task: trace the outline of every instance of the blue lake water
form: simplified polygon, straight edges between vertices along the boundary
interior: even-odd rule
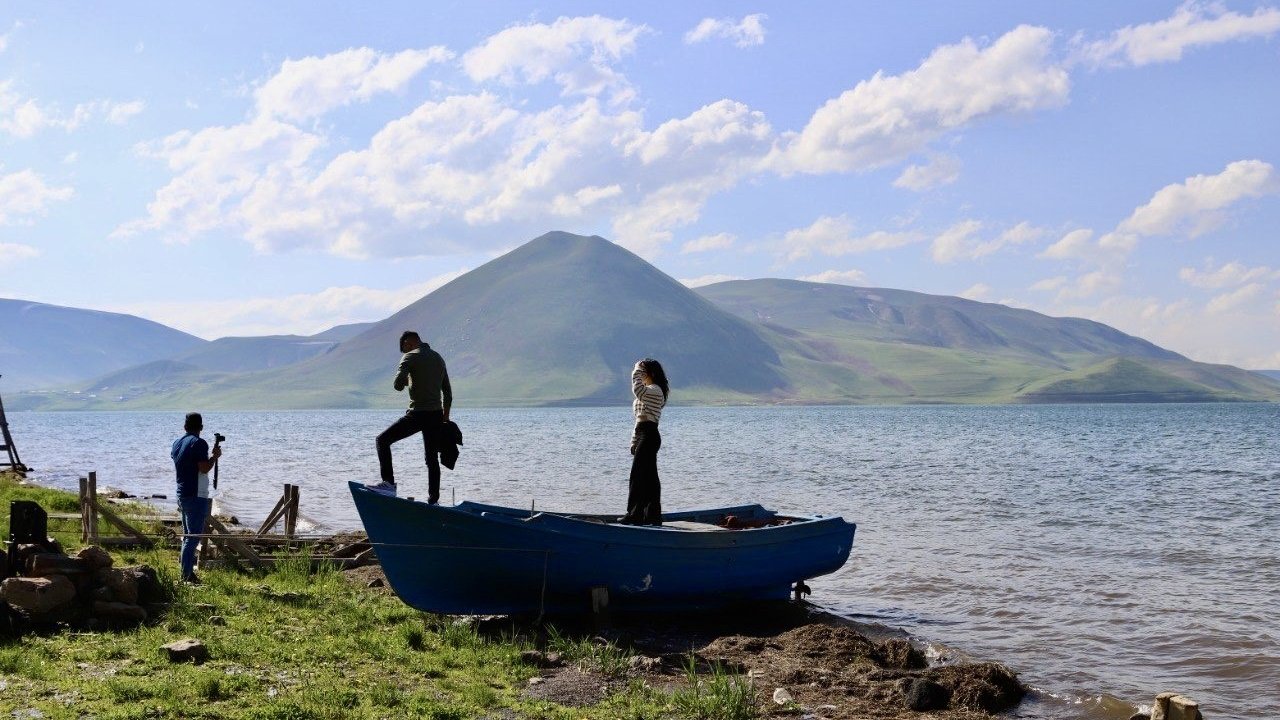
[[[836,574],[811,581],[814,601],[844,613],[903,628],[947,656],[998,660],[1015,668],[1037,691],[1017,715],[1050,718],[1125,718],[1161,690],[1175,690],[1197,698],[1209,718],[1271,719],[1280,712],[1280,405],[1095,405],[1089,406],[667,408],[660,461],[664,505],[668,510],[757,502],[787,512],[843,516],[859,524],[852,560]],[[457,471],[444,473],[443,498],[573,511],[622,512],[626,494],[630,408],[455,409],[466,440]],[[377,481],[373,437],[397,415],[383,411],[206,413],[206,438],[216,431],[228,435],[218,507],[248,523],[261,522],[288,482],[300,485],[305,533],[360,527],[344,481]],[[169,443],[181,433],[182,413],[9,413],[16,444],[39,482],[71,489],[88,470],[97,470],[100,486],[173,495]],[[426,496],[421,444],[412,438],[395,446],[402,495]]]

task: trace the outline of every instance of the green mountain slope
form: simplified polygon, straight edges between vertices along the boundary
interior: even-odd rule
[[[86,382],[103,374],[142,363],[167,358],[202,347],[207,341],[154,322],[128,315],[64,307],[11,299],[0,299],[0,389],[17,390],[59,386]]]
[[[1112,358],[1074,371],[1052,376],[1031,384],[1017,395],[1019,400],[1029,402],[1196,402],[1241,400],[1249,395],[1216,388],[1167,372],[1156,363],[1142,359],[1124,358]]]
[[[322,339],[318,336],[311,337],[284,335],[285,336],[229,337],[217,339],[186,353],[175,356],[174,360],[207,370],[226,372],[245,372],[286,366],[320,355],[333,349],[341,342],[336,339]]]
[[[1280,400],[1280,383],[1234,367],[1198,363],[1110,327],[1082,319],[1052,317],[998,305],[904,291],[860,288],[785,280],[733,281],[692,291],[624,249],[601,238],[550,232],[460,277],[380,322],[335,328],[316,337],[223,338],[176,357],[109,374],[74,393],[27,393],[5,398],[13,407],[86,408],[246,409],[403,407],[408,399],[390,388],[402,330],[415,329],[447,359],[458,405],[610,404],[627,402],[629,368],[640,356],[660,357],[672,378],[674,403],[934,403]]]

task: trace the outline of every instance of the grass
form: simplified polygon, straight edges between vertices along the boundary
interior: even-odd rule
[[[691,656],[686,665],[686,676],[690,686],[686,689],[678,690],[673,697],[674,706],[681,712],[681,716],[698,720],[752,720],[759,715],[754,688],[749,679],[730,673],[719,663],[713,663],[711,677],[706,679],[698,676],[696,660]]]
[[[117,566],[147,564],[157,569],[163,583],[173,587],[173,600],[167,612],[151,624],[119,632],[67,632],[0,639],[0,717],[27,717],[37,710],[44,718],[95,718],[107,720],[142,718],[244,719],[433,718],[440,720],[498,716],[544,720],[672,719],[674,696],[635,681],[594,707],[570,708],[524,696],[522,690],[537,670],[519,659],[533,645],[522,637],[489,638],[450,618],[417,612],[394,597],[349,582],[331,566],[313,570],[302,552],[265,573],[213,568],[202,571],[203,586],[178,585],[176,551],[162,548],[113,552]],[[557,634],[551,647],[586,669],[617,677],[625,671],[631,655],[618,646],[573,639]],[[60,513],[76,503],[72,494],[20,485],[0,474],[0,501],[28,498]],[[200,638],[210,650],[210,659],[201,666],[170,664],[160,646],[186,637]],[[59,539],[73,552],[80,534],[67,531]],[[716,693],[724,681],[713,679],[702,694]],[[222,616],[226,625],[209,624],[213,615]]]
[[[608,677],[622,677],[629,668],[633,654],[610,641],[602,642],[594,638],[573,638],[565,636],[552,625],[548,630],[548,650],[561,654],[565,661],[578,664],[582,669],[597,672]]]

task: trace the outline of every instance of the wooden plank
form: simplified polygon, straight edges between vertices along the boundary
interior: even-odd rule
[[[238,537],[228,531],[226,527],[213,516],[209,516],[208,521],[209,527],[216,531],[216,534],[211,534],[209,538],[225,549],[229,548],[246,560],[255,567],[262,567],[262,558]]]
[[[121,531],[138,539],[139,543],[148,547],[152,545],[152,541],[115,514],[115,513],[102,507],[91,500],[90,503],[91,507],[99,513],[112,524],[116,526]],[[97,536],[96,519],[93,528],[94,543],[97,544],[102,539]],[[92,489],[92,479],[91,481],[91,491]]]
[[[263,535],[273,528],[284,512],[287,500],[287,495],[281,498],[277,503],[259,528],[256,534]]]

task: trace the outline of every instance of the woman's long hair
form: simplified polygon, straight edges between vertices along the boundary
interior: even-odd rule
[[[664,396],[665,401],[669,395],[669,384],[662,365],[656,360],[651,358],[646,358],[641,363],[641,367],[642,371],[648,374],[653,383],[660,388]]]

